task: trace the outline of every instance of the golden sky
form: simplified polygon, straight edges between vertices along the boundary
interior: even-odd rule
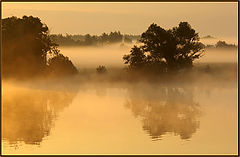
[[[112,31],[119,30],[123,33],[140,34],[147,29],[148,26],[152,23],[156,23],[162,27],[168,29],[174,27],[181,21],[188,21],[196,31],[199,32],[200,36],[204,36],[209,34],[213,36],[222,38],[224,37],[237,39],[237,31],[238,25],[237,21],[238,17],[237,12],[237,2],[201,3],[191,2],[156,2],[152,3],[146,2],[142,3],[138,2],[103,3],[89,2],[85,3],[81,2],[66,2],[62,3],[58,2],[46,3],[42,3],[30,2],[26,3],[18,2],[2,2],[2,18],[13,16],[21,17],[24,15],[30,15],[37,16],[45,23],[49,26],[51,33],[88,34],[86,33],[95,34],[99,34]]]

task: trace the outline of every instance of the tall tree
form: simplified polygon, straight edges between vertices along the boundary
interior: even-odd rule
[[[57,48],[57,44],[53,43],[50,38],[49,31],[47,25],[43,24],[39,18],[31,16],[23,16],[22,18],[12,17],[6,18],[2,20],[2,64],[3,76],[10,77],[17,77],[19,78],[35,76],[42,74],[48,70],[45,69],[48,69],[47,56],[49,53],[53,57],[58,55],[59,51]]]
[[[155,69],[155,70],[164,72],[175,71],[185,68],[189,68],[193,66],[193,61],[201,56],[203,49],[204,45],[199,42],[199,38],[198,33],[195,32],[187,22],[180,22],[179,26],[172,29],[166,30],[155,24],[154,23],[150,25],[146,32],[142,33],[140,40],[142,44],[141,46],[134,46],[131,51],[131,53],[123,57],[125,64],[128,64],[131,69],[134,67],[134,69],[142,69],[144,66],[144,69],[151,70]],[[136,66],[140,64],[142,66]]]

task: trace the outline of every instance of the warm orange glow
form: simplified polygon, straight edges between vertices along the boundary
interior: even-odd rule
[[[237,38],[238,20],[237,2],[221,3],[168,3],[164,2],[144,3],[131,2],[105,3],[87,3],[83,2],[69,3],[2,2],[2,135],[2,154],[7,155],[27,155],[31,154],[48,155],[119,154],[190,155],[236,155],[238,150],[238,42]]]

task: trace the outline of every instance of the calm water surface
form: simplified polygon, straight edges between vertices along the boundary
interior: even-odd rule
[[[236,82],[226,82],[225,83],[196,85],[165,85],[142,82],[136,83],[87,83],[74,85],[76,90],[56,89],[48,87],[44,88],[14,84],[3,82],[3,133],[2,148],[3,154],[237,154],[237,86]]]

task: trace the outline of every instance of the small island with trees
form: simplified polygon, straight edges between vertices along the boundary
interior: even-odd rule
[[[130,69],[138,70],[140,69],[145,71],[151,71],[163,73],[171,72],[175,72],[182,69],[187,68],[191,68],[193,65],[193,61],[201,56],[203,52],[204,45],[199,41],[199,37],[195,30],[191,28],[190,24],[186,22],[180,22],[178,27],[174,27],[173,29],[166,30],[155,24],[151,24],[147,30],[147,31],[142,34],[140,41],[143,45],[138,47],[137,45],[133,47],[130,54],[123,57],[125,64],[129,64]]]

